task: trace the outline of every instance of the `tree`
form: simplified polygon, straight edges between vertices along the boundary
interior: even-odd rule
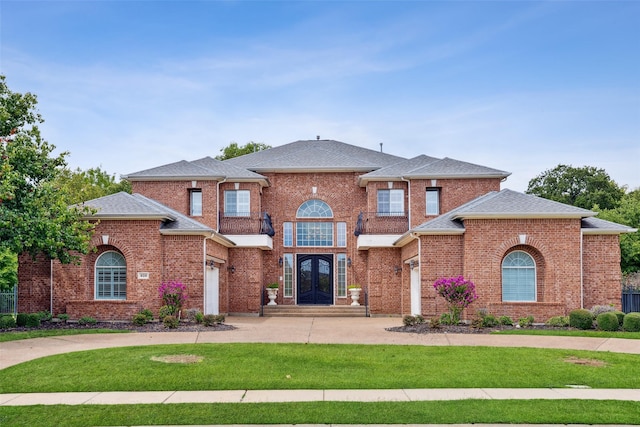
[[[84,216],[91,213],[90,209],[79,206],[68,206],[65,197],[55,186],[55,181],[66,165],[66,152],[53,156],[54,145],[50,144],[42,138],[38,126],[43,120],[36,109],[37,97],[30,93],[21,94],[12,92],[5,83],[5,76],[0,76],[0,248],[8,250],[15,254],[28,253],[34,258],[41,253],[51,259],[57,259],[66,264],[76,259],[78,253],[88,253],[93,224],[83,220]]]
[[[0,291],[4,290],[11,289],[18,283],[17,270],[18,263],[16,254],[13,253],[7,249],[0,248]]]
[[[603,169],[588,166],[577,168],[561,164],[554,168],[546,171],[529,181],[526,193],[557,201],[563,203],[591,210],[596,204],[602,209],[615,209],[625,193],[625,188],[618,186]]]
[[[636,229],[640,229],[640,188],[639,188],[624,195],[619,204],[615,209],[605,209],[600,211],[598,215],[599,218],[629,226]],[[640,232],[622,234],[620,239],[621,253],[621,268],[624,273],[631,273],[640,271]]]
[[[74,171],[67,169],[62,170],[55,180],[55,185],[65,196],[67,204],[75,204],[123,191],[131,194],[131,185],[128,181],[122,180],[116,183],[115,175],[110,175],[99,167],[82,171],[79,167]]]
[[[256,143],[251,141],[247,143],[243,146],[239,146],[237,142],[232,142],[226,147],[220,150],[223,154],[216,156],[215,159],[220,160],[225,160],[260,151],[272,148],[271,146],[263,143]]]

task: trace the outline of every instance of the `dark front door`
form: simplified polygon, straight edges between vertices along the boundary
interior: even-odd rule
[[[320,255],[305,255],[298,257],[297,264],[297,294],[298,304],[333,304],[333,260],[332,256]]]

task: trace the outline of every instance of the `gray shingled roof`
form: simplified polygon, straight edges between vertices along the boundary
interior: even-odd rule
[[[89,206],[97,210],[96,214],[88,217],[90,219],[159,219],[163,221],[160,227],[160,232],[197,233],[214,233],[213,229],[178,212],[154,200],[148,198],[139,194],[129,194],[125,192],[121,192],[88,201],[83,204]]]
[[[530,195],[513,191],[508,189],[497,192],[490,192],[438,217],[424,223],[414,228],[411,232],[431,234],[443,233],[450,234],[460,233],[464,231],[463,219],[471,218],[582,218],[583,228],[591,227],[595,230],[616,229],[622,232],[628,232],[628,227],[593,218],[596,213],[588,210]],[[624,228],[617,228],[613,226],[618,226]]]
[[[632,233],[636,232],[639,230],[624,225],[604,220],[599,218],[592,217],[582,219],[581,228],[585,234],[609,234]]]
[[[133,173],[123,176],[123,178],[133,181],[162,179],[160,180],[220,180],[224,179],[262,181],[266,186],[267,182],[265,177],[241,167],[238,167],[209,157],[205,157],[194,161],[188,161],[184,160],[177,162]]]
[[[332,140],[307,140],[293,142],[288,144],[230,159],[223,162],[258,172],[275,171],[293,171],[297,172],[310,171],[369,171],[374,170],[397,163],[404,158]]]
[[[367,181],[374,180],[397,179],[401,178],[412,179],[463,178],[487,177],[505,178],[511,174],[508,172],[449,158],[440,159],[423,155],[414,158],[402,161],[366,174],[360,177],[360,185],[366,185]]]

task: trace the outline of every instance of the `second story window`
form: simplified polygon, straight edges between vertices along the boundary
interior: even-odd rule
[[[245,217],[250,216],[250,190],[228,190],[224,192],[225,197],[224,208],[224,212],[225,216],[243,216]]]
[[[380,216],[392,216],[396,215],[400,216],[404,215],[404,190],[400,189],[386,189],[384,190],[378,190],[377,197],[377,214]]]
[[[439,215],[440,213],[439,205],[440,191],[438,188],[426,188],[426,215]]]
[[[189,191],[190,197],[190,216],[202,216],[202,191],[199,189],[195,189]]]

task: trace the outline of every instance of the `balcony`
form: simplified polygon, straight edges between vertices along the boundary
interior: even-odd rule
[[[245,212],[232,214],[221,212],[219,214],[219,233],[227,235],[255,235],[264,234],[272,237],[275,233],[272,224],[270,215],[266,212]]]
[[[361,212],[358,217],[358,219],[354,233],[357,237],[362,234],[379,235],[399,235],[403,234],[409,230],[408,215],[403,212],[399,213],[375,212]]]

